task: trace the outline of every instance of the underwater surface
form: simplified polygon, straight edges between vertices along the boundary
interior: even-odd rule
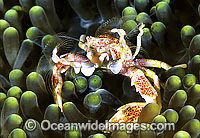
[[[0,0],[0,116],[0,138],[125,138],[200,138],[200,38],[200,0],[194,0]],[[109,120],[116,123],[130,124],[117,130],[112,129],[104,130],[107,126],[102,129],[92,127],[84,129],[76,129],[76,125],[72,126],[72,123],[96,124],[104,124]],[[160,129],[166,123],[174,124],[174,130]],[[93,36],[94,42],[88,38],[79,38],[83,34],[87,36]],[[143,127],[132,127],[131,125],[145,123]],[[103,52],[98,52],[104,48],[108,48]],[[57,49],[57,53],[53,54],[54,49]],[[153,123],[158,125],[152,128]]]

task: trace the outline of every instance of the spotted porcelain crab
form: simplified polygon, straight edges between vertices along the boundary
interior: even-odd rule
[[[52,59],[55,64],[53,68],[53,76],[54,96],[55,102],[58,104],[62,112],[62,105],[61,90],[63,83],[62,79],[61,74],[68,70],[72,66],[74,69],[75,73],[79,73],[80,71],[86,76],[90,76],[95,70],[95,68],[101,68],[106,69],[110,71],[115,74],[121,74],[130,77],[131,81],[131,86],[135,86],[137,92],[139,92],[142,97],[146,101],[143,103],[139,102],[135,102],[128,104],[124,105],[118,109],[118,111],[110,120],[110,122],[136,122],[138,118],[141,111],[146,104],[152,102],[157,103],[161,106],[161,100],[159,80],[158,76],[151,70],[144,67],[153,67],[162,68],[166,70],[170,69],[171,66],[163,62],[155,60],[149,59],[135,59],[140,50],[141,46],[141,37],[143,34],[143,29],[145,25],[141,24],[139,27],[139,33],[137,37],[137,45],[136,50],[133,55],[130,48],[126,43],[125,37],[126,33],[123,29],[119,29],[115,28],[110,30],[111,33],[116,33],[119,35],[119,39],[116,38],[109,35],[100,35],[96,37],[82,35],[80,36],[79,47],[87,52],[86,56],[81,55],[73,53],[67,53],[59,57],[57,54],[58,50],[56,46],[53,51]],[[146,77],[153,79],[154,87]]]

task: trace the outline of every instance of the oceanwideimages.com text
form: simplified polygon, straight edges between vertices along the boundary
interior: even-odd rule
[[[116,130],[125,131],[128,133],[132,133],[133,131],[146,130],[154,130],[163,131],[167,130],[171,131],[175,130],[175,124],[173,123],[153,123],[149,124],[145,123],[125,123],[119,122],[121,123],[115,122],[117,123],[112,123],[107,120],[103,123],[98,122],[98,120],[97,120],[94,122],[90,121],[92,120],[88,120],[88,122],[84,123],[52,123],[48,120],[43,120],[40,125],[42,130],[46,131],[48,130],[57,131],[61,131],[66,130],[64,131],[74,130],[78,130],[85,131],[89,130],[94,131],[111,131]],[[28,131],[33,131],[36,126],[36,122],[32,119],[30,119],[26,121],[25,126]]]

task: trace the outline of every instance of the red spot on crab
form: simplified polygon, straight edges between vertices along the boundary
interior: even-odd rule
[[[60,62],[59,61],[56,65],[57,68],[59,68],[64,65]]]

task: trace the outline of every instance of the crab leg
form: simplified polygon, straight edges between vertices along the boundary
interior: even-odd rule
[[[156,99],[158,95],[157,91],[155,89],[151,84],[149,80],[145,77],[145,73],[140,69],[133,67],[131,67],[127,69],[126,73],[122,73],[122,74],[127,76],[131,78],[131,86],[135,86],[137,92],[139,92],[142,97],[143,98],[144,98],[147,103],[153,102],[157,103],[157,99]]]
[[[164,62],[156,60],[148,59],[137,59],[135,60],[136,64],[136,65],[140,66],[151,67],[163,68],[163,69],[167,70],[173,67]],[[174,67],[178,67],[187,68],[187,64],[182,64],[178,65],[174,66]]]
[[[58,62],[58,63],[54,65],[53,70],[53,78],[52,76],[53,82],[52,80],[54,89],[54,95],[53,93],[54,97],[54,100],[59,107],[60,107],[62,113],[63,111],[62,104],[61,91],[63,83],[62,77],[60,73],[63,71],[64,71],[68,70],[70,66],[68,65],[63,65],[62,63]]]
[[[140,113],[144,107],[147,103],[143,102],[131,102],[133,103],[129,103],[122,106],[118,108],[116,113],[113,115],[109,121],[109,125],[107,127],[106,131],[103,132],[108,133],[114,130],[115,130],[115,125],[118,125],[118,123],[133,123],[137,122],[139,117]]]
[[[131,66],[133,67],[129,67],[125,72],[121,72],[121,74],[125,75],[131,78],[131,86],[133,86],[133,84],[136,88],[136,91],[139,92],[143,99],[144,97],[145,101],[146,102],[135,102],[124,105],[117,109],[118,111],[109,121],[109,129],[113,130],[112,129],[112,123],[117,122],[122,122],[126,123],[131,122],[137,122],[139,117],[140,112],[141,112],[145,105],[151,102],[153,102],[157,103],[157,99],[160,102],[158,98],[157,98],[160,91],[159,80],[157,75],[152,71],[148,69],[142,67],[143,71],[141,69]],[[156,87],[156,89],[153,87],[149,81],[145,76],[146,75],[150,77],[154,80],[154,84]]]
[[[164,62],[156,60],[148,59],[136,59],[135,61],[136,65],[140,66],[151,67],[163,68],[163,69],[167,70],[173,67]]]
[[[63,65],[63,63],[61,63],[62,61],[57,55],[57,48],[54,48],[52,55],[52,59],[54,63],[56,63],[53,68],[52,84],[53,86],[53,94],[55,103],[60,107],[61,111],[62,112],[63,112],[62,103],[61,91],[63,83],[62,76],[61,77],[61,72],[65,71],[71,66],[67,65]]]
[[[144,71],[144,73],[146,76],[151,78],[152,80],[153,78],[154,86],[158,94],[157,101],[158,105],[159,103],[160,108],[162,108],[161,98],[160,89],[159,79],[155,72],[152,71],[152,70],[144,68],[143,66],[150,67],[155,67],[162,68],[166,70],[170,69],[171,68],[173,67],[167,64],[167,63],[156,60],[148,59],[136,59],[135,62],[136,66]]]
[[[69,53],[62,55],[59,58],[57,55],[57,48],[54,48],[52,58],[53,62],[56,63],[53,68],[53,72],[52,81],[54,89],[54,100],[59,107],[60,107],[61,111],[62,112],[63,112],[62,103],[61,91],[63,83],[62,77],[61,74],[62,73],[66,71],[71,67],[73,67],[76,74],[80,72],[81,71],[85,76],[89,76],[94,72],[95,68],[93,64],[85,57],[78,54],[73,53]]]
[[[122,106],[117,109],[118,112],[108,121],[111,122],[131,122],[131,123],[133,122],[137,122],[139,115],[143,108],[146,104],[145,102],[131,102],[133,103],[129,103]]]
[[[156,90],[158,94],[157,101],[157,102],[160,107],[161,110],[162,106],[161,97],[160,90],[159,77],[157,76],[155,72],[149,69],[142,67],[142,69],[145,75],[146,76],[152,79],[154,83],[154,87]]]

